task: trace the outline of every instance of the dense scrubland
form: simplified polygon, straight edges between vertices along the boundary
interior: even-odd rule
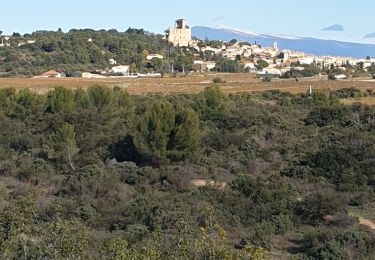
[[[218,86],[213,85],[198,94],[187,94],[131,96],[119,87],[111,88],[95,86],[85,90],[72,90],[58,87],[44,95],[38,95],[27,90],[1,89],[0,97],[0,256],[5,259],[277,259],[373,259],[375,241],[374,232],[368,224],[373,221],[375,202],[374,190],[375,178],[375,107],[355,103],[349,106],[341,104],[340,100],[364,94],[355,89],[344,89],[333,92],[315,92],[310,96],[305,94],[293,95],[277,91],[224,95]],[[359,219],[367,219],[367,225],[360,225]]]

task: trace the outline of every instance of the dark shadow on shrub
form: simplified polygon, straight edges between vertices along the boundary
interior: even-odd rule
[[[151,163],[151,159],[144,156],[138,152],[136,146],[135,146],[133,137],[129,135],[128,134],[125,138],[120,140],[116,143],[110,146],[109,150],[110,152],[111,158],[115,158],[117,162],[119,162],[130,161],[135,163],[138,165],[148,165]]]

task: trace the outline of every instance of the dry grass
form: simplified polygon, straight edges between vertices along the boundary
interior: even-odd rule
[[[366,105],[375,105],[375,97],[363,97],[365,98],[360,98],[342,99],[341,102],[346,105],[352,105],[354,103],[360,103]]]
[[[40,79],[18,78],[0,78],[0,88],[12,87],[18,90],[27,88],[38,93],[44,93],[52,89],[57,86],[61,86],[69,88],[87,88],[97,84],[111,87],[118,86],[125,88],[129,93],[134,95],[145,94],[159,94],[182,93],[197,93],[212,83],[214,78],[220,77],[225,83],[219,84],[225,93],[252,92],[258,92],[270,90],[278,90],[293,93],[293,94],[307,92],[310,85],[313,89],[334,90],[342,88],[353,87],[363,90],[371,88],[375,88],[375,80],[358,80],[336,81],[329,81],[318,78],[311,78],[303,79],[297,82],[293,79],[275,79],[271,82],[267,83],[255,78],[255,74],[217,74],[211,73],[209,74],[197,74],[185,76],[158,78],[142,78],[138,79],[122,78],[94,79],[69,78],[63,79]]]
[[[361,207],[353,207],[349,209],[349,212],[351,216],[358,218],[359,223],[363,225],[365,225],[375,230],[375,205],[374,203],[370,203]]]

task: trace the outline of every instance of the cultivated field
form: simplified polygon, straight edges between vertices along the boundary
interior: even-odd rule
[[[225,83],[219,83],[225,93],[251,92],[273,90],[279,90],[294,93],[300,93],[308,91],[310,85],[315,89],[330,89],[332,90],[349,87],[355,87],[364,90],[370,88],[375,88],[375,80],[368,80],[362,79],[339,81],[329,81],[319,78],[308,78],[297,81],[293,79],[275,79],[271,82],[267,83],[255,78],[255,74],[196,74],[194,75],[158,78],[118,78],[96,79],[71,78],[59,79],[50,78],[46,79],[14,78],[0,78],[0,88],[14,87],[18,90],[27,88],[40,93],[44,93],[52,89],[57,86],[61,86],[69,88],[86,88],[95,85],[103,85],[111,87],[115,86],[119,86],[126,89],[131,94],[137,95],[142,94],[159,94],[182,93],[198,93],[205,87],[212,84],[214,78],[220,77]]]

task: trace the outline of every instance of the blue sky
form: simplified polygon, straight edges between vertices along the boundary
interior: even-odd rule
[[[109,1],[87,0],[67,0],[56,2],[44,0],[26,1],[5,1],[1,3],[0,29],[8,34],[14,32],[24,33],[42,29],[57,30],[60,26],[64,32],[72,28],[115,29],[123,31],[130,27],[143,28],[149,31],[161,33],[178,18],[187,18],[190,25],[222,26],[247,30],[257,32],[278,33],[299,36],[307,36],[365,43],[375,43],[375,37],[363,37],[375,33],[374,20],[375,0],[269,0],[265,1],[259,0],[216,1],[204,0],[173,1],[169,0],[149,1],[140,0],[136,1],[114,0]]]

